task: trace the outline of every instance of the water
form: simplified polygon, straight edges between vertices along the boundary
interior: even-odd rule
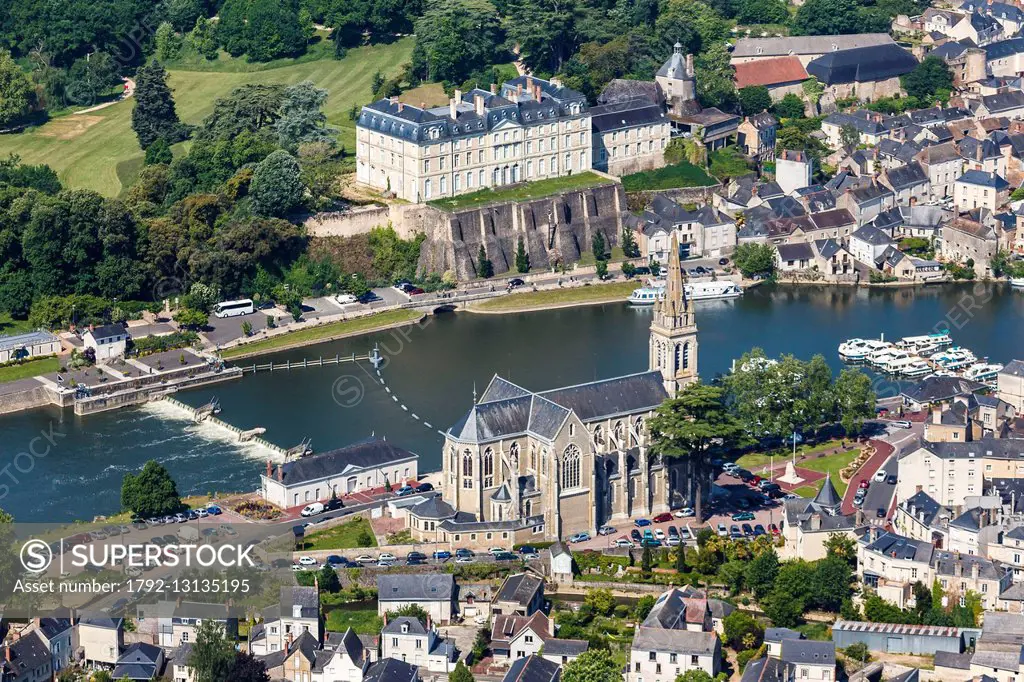
[[[405,412],[379,384],[368,365],[341,365],[251,375],[240,381],[176,395],[186,403],[200,406],[216,394],[224,408],[220,418],[241,428],[266,427],[269,441],[289,448],[308,436],[320,453],[376,433],[420,454],[422,471],[438,469],[441,438],[437,431],[453,423],[471,404],[474,388],[481,393],[494,372],[536,390],[646,370],[650,309],[610,305],[510,315],[451,314],[438,316],[404,336],[391,331],[275,354],[259,362],[365,352],[378,342],[389,359],[383,372],[389,386],[409,410]],[[170,406],[160,404],[81,418],[49,408],[0,418],[0,505],[23,521],[65,521],[118,511],[121,478],[151,458],[166,464],[183,494],[255,489],[269,453],[259,446],[240,446],[216,427],[192,424]],[[700,373],[706,380],[728,370],[731,361],[755,345],[772,355],[789,352],[803,359],[820,352],[838,371],[837,345],[852,336],[898,338],[948,326],[956,342],[998,362],[1024,356],[1024,296],[1004,286],[976,285],[874,290],[827,287],[761,287],[736,300],[697,304]],[[60,436],[44,458],[15,457],[51,426]],[[37,441],[36,452],[42,452],[45,441]]]

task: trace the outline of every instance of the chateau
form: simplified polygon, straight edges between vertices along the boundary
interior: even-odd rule
[[[418,541],[444,543],[454,546],[503,546],[532,541],[551,541],[584,531],[595,533],[601,525],[662,512],[688,504],[694,483],[685,461],[665,460],[651,452],[647,423],[661,403],[697,379],[697,330],[691,305],[684,293],[677,243],[673,241],[665,300],[656,305],[651,327],[648,372],[534,393],[496,375],[475,404],[445,434],[441,491],[443,499],[427,500],[408,511],[410,531]]]

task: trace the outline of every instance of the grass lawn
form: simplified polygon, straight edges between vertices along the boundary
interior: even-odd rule
[[[499,190],[484,189],[450,198],[430,201],[430,205],[445,211],[456,211],[500,201],[519,201],[535,199],[566,191],[580,189],[610,183],[612,181],[588,171],[582,173],[518,184]]]
[[[361,516],[337,526],[310,534],[304,538],[304,550],[348,549],[361,547],[358,541],[364,530],[368,534],[373,544],[367,545],[375,548],[376,542],[369,521]]]
[[[800,632],[809,640],[814,640],[827,641],[831,639],[829,632],[829,624],[820,622],[808,622],[795,628],[795,629]]]
[[[428,83],[403,92],[399,96],[400,101],[411,106],[419,107],[421,104],[425,104],[427,108],[432,107],[448,105],[449,99],[441,83]]]
[[[737,465],[748,469],[755,473],[771,465],[771,455],[767,453],[746,453],[736,460]],[[828,441],[811,445],[805,444],[798,445],[797,452],[798,461],[801,456],[810,455],[839,446],[841,440],[833,439]],[[774,452],[774,459],[778,460],[791,457],[791,445],[787,447],[781,447]],[[815,467],[808,467],[818,471]]]
[[[382,619],[378,616],[376,608],[347,608],[343,606],[327,611],[327,630],[334,632],[344,632],[350,627],[358,634],[379,634],[382,624]]]
[[[251,83],[297,83],[308,79],[330,93],[324,108],[329,124],[339,129],[341,143],[350,154],[355,152],[355,128],[347,113],[354,104],[363,105],[371,101],[370,80],[378,70],[386,77],[396,76],[411,56],[414,38],[407,37],[390,44],[351,49],[342,61],[331,58],[324,47],[314,45],[310,55],[263,64],[250,64],[243,59],[222,58],[209,63],[183,64],[189,68],[169,68],[169,84],[174,93],[178,115],[184,122],[196,124],[212,111],[216,99],[228,95],[234,88]],[[20,134],[0,136],[0,158],[14,152],[26,163],[45,163],[53,167],[66,187],[91,189],[108,196],[116,196],[121,192],[124,180],[130,180],[138,173],[138,161],[143,155],[130,124],[133,101],[128,100],[92,113],[58,117],[39,127]]]
[[[819,484],[802,486],[792,491],[796,495],[807,498],[811,498],[815,497],[819,490]]]
[[[554,306],[600,302],[624,301],[637,286],[636,282],[629,281],[572,288],[550,290],[509,295],[487,300],[475,305],[475,310],[511,312]]]
[[[259,341],[228,349],[221,353],[224,359],[265,353],[298,344],[313,343],[343,336],[367,332],[380,328],[397,324],[414,322],[423,315],[416,310],[399,309],[304,329],[295,332],[283,334]]]
[[[702,169],[685,161],[678,164],[670,165],[659,169],[632,174],[622,177],[622,183],[625,191],[630,192],[704,186],[716,184],[714,180]]]
[[[0,383],[10,382],[18,380],[58,371],[60,364],[60,360],[56,357],[49,357],[28,361],[23,363],[0,367]]]
[[[839,472],[859,455],[859,449],[851,449],[816,459],[808,459],[800,462],[800,466],[807,469],[824,473],[830,473],[832,482],[839,494],[843,495],[848,485],[840,479]]]

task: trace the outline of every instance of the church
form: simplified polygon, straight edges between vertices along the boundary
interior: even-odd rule
[[[647,422],[663,402],[697,379],[697,332],[692,303],[685,297],[677,245],[673,238],[664,300],[656,304],[650,331],[648,370],[641,373],[536,392],[495,376],[472,407],[444,434],[441,497],[425,501],[408,510],[408,526],[415,540],[459,547],[490,547],[556,540],[584,531],[594,534],[601,525],[619,523],[687,505],[690,475],[686,461],[666,460],[651,451]]]

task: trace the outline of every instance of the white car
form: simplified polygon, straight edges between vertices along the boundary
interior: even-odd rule
[[[660,528],[654,530],[654,537],[660,541],[664,541],[666,537],[665,532]]]
[[[635,547],[634,543],[630,540],[626,538],[622,537],[615,541],[615,546],[622,548],[633,548]]]
[[[879,469],[874,475],[872,480],[876,482],[885,482],[887,474],[884,469]]]
[[[717,534],[721,537],[728,537],[728,529],[724,523],[719,523],[717,527]]]
[[[397,557],[390,553],[385,552],[379,555],[378,560],[389,561],[396,561]]]
[[[298,561],[299,564],[305,566],[314,566],[318,563],[316,559],[312,557],[308,556],[301,556]]]
[[[673,515],[677,518],[686,518],[695,516],[695,509],[688,507],[675,511]]]
[[[374,557],[365,554],[361,555],[354,560],[357,563],[372,563],[376,561]]]
[[[323,512],[325,508],[323,504],[319,502],[315,502],[308,505],[302,509],[301,514],[302,517],[310,517],[319,514]]]
[[[504,554],[507,550],[503,548],[497,547],[492,547],[487,550],[492,555]]]
[[[455,563],[460,564],[469,564],[474,562],[474,557],[470,556],[461,556],[456,558]]]
[[[340,304],[352,304],[358,302],[358,298],[351,294],[340,294],[335,297],[335,300]]]

